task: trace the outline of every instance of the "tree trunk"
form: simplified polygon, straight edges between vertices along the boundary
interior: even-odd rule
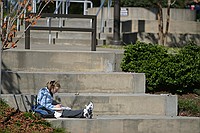
[[[168,0],[167,13],[166,27],[166,30],[164,36],[164,45],[166,45],[167,41],[167,37],[169,29],[170,21],[170,10],[171,0]]]
[[[1,79],[2,75],[1,75],[2,61],[2,41],[0,40],[0,99],[1,97],[1,92],[2,88],[1,83]],[[3,2],[0,2],[0,9],[1,13],[0,16],[1,14],[0,19],[0,25],[1,27],[3,23],[2,19],[3,21]],[[2,33],[2,28],[0,28],[0,37],[1,39]]]
[[[158,38],[159,42],[158,43],[162,45],[164,44],[164,40],[163,27],[163,14],[162,7],[160,3],[161,2],[157,2],[156,4],[158,8],[158,15],[157,13],[158,21],[158,31],[159,29],[158,34]]]

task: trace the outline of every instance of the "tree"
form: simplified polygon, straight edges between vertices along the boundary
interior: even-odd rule
[[[16,45],[20,38],[21,39],[24,35],[26,30],[32,25],[36,24],[36,22],[40,17],[41,14],[44,9],[52,0],[45,0],[45,3],[42,8],[41,7],[39,12],[34,15],[32,14],[28,16],[26,16],[26,14],[31,12],[32,10],[32,0],[23,0],[21,3],[20,1],[15,3],[14,7],[11,12],[4,17],[3,22],[1,27],[2,31],[0,34],[1,34],[2,48],[4,50],[8,48],[13,48],[17,46],[18,45]],[[24,34],[20,37],[14,42],[13,43],[13,38],[15,34],[17,31],[17,26],[16,24],[18,20],[19,19],[31,22],[27,29],[24,30]]]
[[[146,8],[151,7],[155,7],[154,1],[156,0],[121,0],[121,6],[124,7],[144,7]],[[187,4],[193,2],[194,0],[177,0],[179,1],[175,1],[177,2],[173,4],[172,7],[181,8],[185,8]],[[163,1],[162,0],[160,1],[163,6],[163,7],[167,7],[167,0]],[[198,1],[200,0],[195,0],[197,1]]]
[[[22,1],[16,2],[14,7],[11,12],[10,12],[3,17],[3,9],[1,8],[1,18],[0,16],[1,21],[0,26],[1,26],[0,31],[0,39],[1,37],[0,44],[1,49],[0,54],[0,71],[1,69],[2,59],[1,55],[2,51],[11,48],[15,48],[18,41],[24,36],[25,32],[30,26],[35,24],[38,19],[39,19],[41,14],[44,9],[51,1],[54,2],[51,0],[45,0],[45,4],[43,6],[39,11],[39,12],[34,15],[30,15],[26,16],[26,12],[27,13],[32,11],[32,6],[31,6],[33,1],[31,0],[24,0]],[[23,19],[21,20],[29,21],[30,24],[28,25],[27,29],[24,30],[24,34],[23,34],[15,41],[13,41],[13,38],[16,32],[17,32],[16,27],[16,23],[18,19]],[[0,74],[0,98],[1,96],[1,72]],[[2,0],[0,2],[1,3],[1,7],[3,6]],[[7,0],[6,1],[7,3]]]
[[[166,39],[168,34],[170,23],[170,10],[171,6],[175,4],[176,0],[172,0],[174,1],[172,3],[171,0],[150,0],[152,1],[146,0],[122,0],[122,3],[120,3],[124,6],[133,6],[148,7],[157,8],[158,10],[157,15],[156,13],[158,20],[158,30],[159,44],[165,45],[167,40]],[[165,7],[167,7],[166,21],[165,32],[164,31],[163,9]],[[183,0],[181,1],[185,1],[187,0]]]
[[[161,2],[163,1],[159,0],[155,0],[155,5],[157,6],[158,10],[157,17],[158,15],[158,26],[159,34],[158,32],[159,40],[159,44],[165,45],[167,40],[168,30],[169,32],[170,18],[170,9],[171,5],[172,5],[177,1],[175,0],[173,2],[172,4],[171,1],[172,0],[167,0],[167,9],[166,22],[165,33],[164,31],[164,27],[163,12],[163,7]],[[162,2],[166,3],[165,1]]]

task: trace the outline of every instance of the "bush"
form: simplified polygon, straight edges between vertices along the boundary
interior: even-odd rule
[[[166,76],[167,80],[165,80],[166,82],[164,83],[168,89],[169,90],[172,92],[177,93],[185,93],[192,92],[195,90],[196,90],[200,89],[200,65],[200,47],[192,43],[190,43],[182,48],[181,49],[178,54],[169,56],[170,57],[169,62],[165,69],[166,73],[167,72]]]
[[[190,43],[182,48],[176,55],[172,53],[168,54],[167,49],[164,47],[159,45],[142,43],[143,42],[136,42],[136,44],[126,45],[124,53],[124,57],[121,63],[121,67],[123,71],[128,72],[145,73],[146,77],[147,92],[166,91],[172,93],[184,93],[193,92],[193,90],[199,90],[200,88],[200,47],[192,43]]]
[[[161,46],[160,45],[148,44],[140,42],[136,42],[136,44],[132,45],[128,45],[125,47],[124,56],[123,61],[122,59],[121,67],[123,71],[128,72],[145,73],[146,77],[147,92],[148,91],[155,91],[158,87],[159,89],[160,84],[162,81],[164,77],[162,76],[163,74],[163,70],[161,70],[164,66],[166,64],[166,60],[164,59],[168,59],[168,57],[167,50],[166,50]]]

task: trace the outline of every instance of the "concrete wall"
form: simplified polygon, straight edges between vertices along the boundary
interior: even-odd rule
[[[93,112],[95,116],[93,117],[97,117],[99,115],[123,115],[121,116],[130,115],[140,115],[161,116],[175,116],[176,118],[177,112],[177,96],[173,95],[156,95],[134,94],[106,93],[82,93],[78,94],[68,93],[58,93],[53,96],[58,100],[55,100],[62,103],[62,105],[70,107],[75,110],[76,109],[83,109],[88,102],[89,101],[93,101],[94,105],[94,109]],[[15,107],[16,109],[18,103],[18,105],[20,110],[26,111],[26,107],[28,110],[30,107],[29,103],[34,103],[34,95],[17,95],[5,94],[1,96],[11,107]]]
[[[57,72],[23,72],[3,71],[2,74],[2,93],[5,94],[37,94],[38,90],[46,85],[47,82],[54,79],[55,80],[59,80],[62,86],[61,88],[63,88],[58,92],[63,93],[143,93],[144,95],[146,86],[145,85],[145,80],[146,82],[145,75],[142,73],[135,73],[111,72],[107,73],[101,72],[63,72],[65,73]]]
[[[125,44],[129,44],[133,43],[134,44],[137,40],[140,41],[148,43],[158,44],[158,34],[154,33],[148,33],[142,32],[140,33],[135,32],[131,33],[124,33],[122,39]],[[180,46],[186,44],[191,41],[195,42],[196,44],[200,46],[200,34],[178,34],[172,33],[174,34],[168,34],[167,38],[167,42],[166,45],[169,46]]]
[[[191,117],[192,118],[172,117],[159,117],[135,116],[129,116],[121,118],[120,117],[112,116],[107,116],[101,118],[88,120],[66,119],[54,119],[48,120],[56,127],[62,127],[66,129],[70,132],[73,133],[200,133],[199,128],[200,130],[200,119]]]
[[[156,15],[157,11],[156,9],[151,9],[136,7],[122,7],[125,8],[128,10],[128,15],[126,16],[121,16],[121,20],[157,20],[157,19]],[[173,9],[175,8],[171,9],[171,20],[188,21],[195,21],[196,19],[196,12],[189,9]],[[114,8],[111,7],[108,13],[108,8],[105,8],[103,9],[104,17],[105,20],[109,19],[113,19],[114,12],[113,14]],[[88,10],[88,14],[95,15],[96,15],[97,12],[99,8],[89,8]],[[97,18],[100,19],[101,17],[101,12],[100,12]],[[166,14],[166,9],[165,10],[164,8],[163,13]],[[165,19],[165,14],[164,17]]]
[[[154,33],[158,33],[158,21],[154,20],[129,20],[127,21],[123,21],[122,24],[122,32],[139,32]],[[200,34],[200,22],[190,21],[170,21],[169,29],[169,33],[176,33],[186,34],[184,33],[191,34]],[[164,28],[166,24],[167,23],[164,23]],[[165,27],[164,30],[165,32]]]
[[[86,72],[88,71],[93,72],[111,72],[116,71],[116,61],[115,63],[116,57],[116,53],[112,52],[101,51],[89,52],[76,52],[78,51],[65,52],[61,50],[60,51],[48,50],[40,51],[34,50],[24,50],[22,51],[4,51],[2,54],[2,61],[3,65],[2,69],[6,70],[19,71],[39,71],[46,72],[44,71],[59,72],[79,71]]]
[[[158,24],[156,15],[157,11],[156,9],[151,9],[135,7],[128,7],[126,8],[122,7],[128,11],[128,12],[127,16],[122,16],[121,14],[121,29],[120,27],[121,33],[122,41],[127,44],[128,43],[134,42],[138,40],[140,41],[144,41],[148,43],[158,43],[158,35],[157,37],[158,29]],[[189,9],[176,9],[172,8],[171,11],[169,30],[169,34],[167,40],[167,45],[170,46],[182,45],[186,43],[191,40],[199,44],[200,40],[199,41],[200,27],[200,22],[196,22],[196,12]],[[104,7],[103,11],[104,15],[103,20],[104,32],[105,34],[100,36],[101,38],[99,39],[103,39],[106,40],[106,44],[110,44],[110,40],[112,40],[112,36],[110,39],[110,34],[113,33],[113,8],[110,8],[110,14],[108,14],[108,9]],[[93,9],[89,9],[89,14],[94,14],[96,13],[98,8],[91,8]],[[163,9],[164,19],[164,30],[165,32],[166,16],[166,9]],[[98,16],[98,19],[101,19],[101,12]],[[100,24],[97,25],[100,26]]]

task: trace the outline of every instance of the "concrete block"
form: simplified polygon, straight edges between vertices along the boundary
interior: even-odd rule
[[[122,32],[139,32],[154,33],[158,33],[158,21],[156,20],[129,20],[125,21],[122,21]],[[199,27],[200,23],[199,23],[195,21],[172,21],[171,19],[168,33],[176,33],[183,34],[187,33],[188,34],[196,34],[200,33],[200,29],[196,28]],[[164,25],[166,25],[166,21],[164,21]]]
[[[92,119],[75,119],[69,118],[61,119],[48,119],[48,120],[53,126],[58,127],[62,127],[66,129],[68,131],[72,133],[199,133],[200,125],[200,118],[196,117],[171,117],[141,116],[99,116],[99,117]]]
[[[82,109],[86,107],[84,106],[90,102],[88,101],[92,101],[94,104],[94,111],[93,109],[94,116],[98,117],[100,115],[144,115],[165,116],[176,116],[177,114],[177,96],[173,95],[164,95],[132,94],[118,94],[96,93],[78,93],[80,94],[74,93],[59,93],[54,96],[56,101],[61,102],[63,106],[67,106],[72,108],[73,109]],[[18,100],[15,100],[15,96],[8,94],[3,94],[2,97],[4,99],[13,107],[17,107],[16,101],[17,101],[18,102],[18,106],[21,110],[25,111],[30,108],[30,103],[34,103],[34,100],[31,100],[35,97],[29,94],[25,95],[16,95],[16,99]]]
[[[182,46],[186,44],[192,40],[192,41],[198,45],[200,45],[200,35],[198,34],[179,34],[171,33],[167,35],[167,39],[166,46]],[[158,37],[157,33],[148,33],[142,32],[140,33],[134,32],[130,33],[124,33],[123,36],[123,42],[127,44],[133,44],[137,41],[145,42],[147,43],[158,44]]]
[[[39,51],[35,50],[24,50],[22,51],[6,51],[2,53],[2,59],[3,65],[2,69],[6,70],[19,71],[33,71],[38,72],[36,71],[45,72],[49,71],[52,72],[65,72],[74,71],[81,72],[79,71],[86,72],[110,72],[114,71],[115,65],[115,52],[103,51],[66,51],[44,50]]]
[[[93,94],[95,93],[86,94],[80,93],[79,95],[71,94],[67,95],[65,94],[61,94],[57,95],[60,97],[62,103],[76,109],[79,109],[85,105],[84,103],[86,103],[90,101],[93,101],[95,107],[94,112],[95,115],[150,115],[171,116],[176,116],[177,114],[177,96],[169,95],[151,95],[145,94],[147,95],[141,94]],[[170,98],[170,103],[169,101]]]
[[[142,73],[131,73],[115,72],[111,73],[111,72],[107,73],[93,72],[81,72],[61,73],[37,72],[39,73],[33,72],[12,72],[6,71],[8,72],[2,72],[2,93],[5,94],[22,94],[26,93],[31,94],[36,94],[40,88],[44,87],[48,81],[53,80],[59,80],[61,84],[62,89],[60,89],[61,94],[62,93],[145,93],[145,75]]]
[[[156,8],[150,8],[132,7],[122,7],[124,8],[128,11],[128,15],[124,16],[121,15],[121,20],[157,20],[157,16],[156,15],[158,11]],[[189,21],[195,21],[196,19],[196,14],[195,10],[185,9],[178,9],[175,8],[171,9],[171,20]],[[114,18],[114,8],[112,7],[108,9],[109,8],[104,7],[104,10],[103,15],[106,19],[110,19],[109,20]],[[88,14],[95,15],[96,13],[99,9],[98,7],[94,8],[89,8],[88,10]],[[166,14],[167,13],[167,9],[165,8],[163,8],[163,14]],[[101,15],[99,15],[98,14],[97,19],[100,19],[101,17]],[[166,15],[164,15],[163,18],[165,21],[166,19]]]
[[[56,31],[50,31],[52,32],[46,31],[39,31],[31,30],[30,35],[31,38],[36,38],[40,40],[41,37],[41,39],[46,38],[48,39],[49,37],[59,39],[74,39],[91,40],[91,33],[85,32],[79,32],[63,31],[62,32]],[[24,33],[22,32],[19,31],[19,33],[18,31],[16,37],[22,37],[20,36]]]
[[[51,26],[58,27],[75,27],[88,28],[92,26],[91,20],[89,19],[85,19],[69,18],[62,18],[60,19],[56,18],[52,18],[51,21]],[[37,21],[36,25],[39,26],[46,26],[44,25],[48,26],[47,20],[46,18],[42,18],[38,20]]]
[[[71,46],[85,46],[90,47],[91,45],[91,39],[67,39],[51,38],[52,39],[46,38],[32,38],[34,37],[30,38],[30,43],[31,47],[34,45],[55,45],[53,46],[58,45],[62,45],[66,47]],[[21,38],[18,43],[19,44],[23,44],[25,48],[25,39],[23,38]],[[15,38],[13,39],[14,41],[18,39],[19,38]]]
[[[96,118],[92,119],[76,119],[70,118],[48,119],[48,120],[53,126],[58,127],[62,127],[66,129],[66,131],[68,131],[72,133],[133,133],[131,132],[138,133],[199,133],[200,125],[200,118],[196,117],[170,117],[142,116],[117,116],[113,115],[115,116],[100,116]]]

